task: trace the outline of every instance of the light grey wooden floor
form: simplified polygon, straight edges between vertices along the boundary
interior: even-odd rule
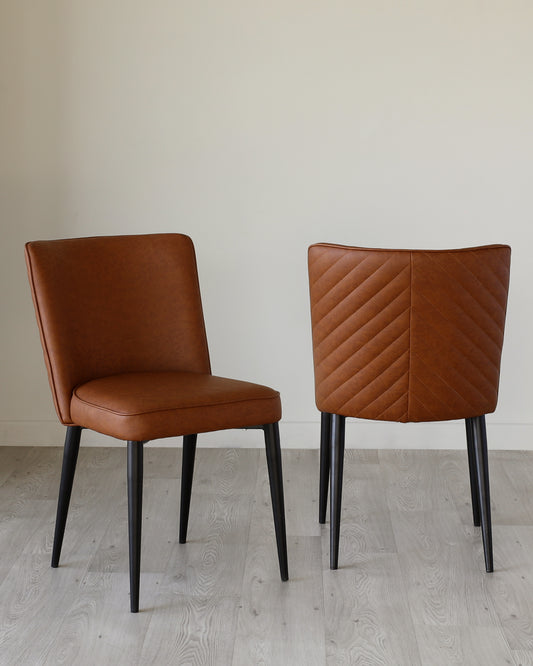
[[[328,570],[328,529],[316,522],[318,451],[283,451],[288,535],[290,582],[280,583],[264,454],[259,450],[198,449],[188,544],[177,544],[180,451],[146,446],[141,601],[141,613],[129,613],[125,465],[125,449],[81,448],[60,569],[52,570],[49,566],[61,455],[61,448],[0,448],[0,663],[4,665],[209,664],[219,666],[349,664],[527,666],[533,662],[533,452],[490,452],[496,571],[485,574],[479,529],[472,526],[465,453],[450,451],[346,451],[340,570]]]

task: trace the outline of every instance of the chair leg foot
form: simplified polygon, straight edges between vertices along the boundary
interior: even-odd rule
[[[79,449],[82,428],[78,426],[68,426],[65,439],[62,468],[58,500],[55,529],[51,565],[54,569],[58,567],[65,529],[75,472]]]
[[[340,533],[341,508],[344,454],[345,442],[345,417],[339,415],[333,414],[331,420],[330,455],[331,464],[330,477],[330,569],[338,569],[338,564]]]
[[[478,526],[481,524],[480,509],[479,490],[477,476],[475,455],[474,432],[474,419],[472,418],[465,419],[467,441],[467,445],[469,472],[473,518],[473,525]]]
[[[141,549],[142,507],[143,475],[143,442],[135,441],[128,441],[127,448],[127,472],[128,494],[128,517],[129,539],[130,590],[130,609],[132,613],[138,612],[139,608],[140,569]]]
[[[288,580],[288,569],[287,548],[285,516],[282,470],[282,465],[278,422],[262,426],[264,430],[267,463],[274,520],[280,573],[282,581]]]
[[[481,522],[481,527],[484,550],[486,572],[493,572],[493,559],[492,534],[488,459],[486,427],[485,416],[480,416],[473,419],[474,446],[476,473],[479,492],[479,499]]]
[[[319,523],[323,525],[326,521],[326,516],[328,493],[328,488],[330,469],[330,450],[331,428],[331,413],[322,412],[321,417],[320,458],[319,502]]]
[[[197,434],[183,436],[182,461],[181,484],[180,518],[179,535],[179,544],[186,544],[189,515],[191,496],[193,477],[197,438]]]

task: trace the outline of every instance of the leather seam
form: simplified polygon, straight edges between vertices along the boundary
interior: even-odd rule
[[[42,315],[35,282],[34,268],[30,249],[27,245],[27,255],[31,289],[36,312],[39,330],[43,348],[45,360],[45,364],[49,373],[50,384],[52,389],[53,402],[60,420],[64,425],[68,425],[72,423],[72,419],[70,413],[68,421],[63,414],[59,399],[57,385],[49,347],[44,327],[44,323]]]
[[[273,397],[248,398],[244,400],[239,400],[215,402],[204,405],[198,405],[198,404],[180,407],[170,407],[161,409],[157,409],[131,413],[118,411],[98,405],[80,397],[74,392],[74,396],[83,404],[105,412],[125,417],[142,416],[153,414],[168,412],[179,411],[190,409],[203,409],[216,406],[220,406],[236,404],[246,402],[264,400],[270,400],[279,399],[279,396]]]

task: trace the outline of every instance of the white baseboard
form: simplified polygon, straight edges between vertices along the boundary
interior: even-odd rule
[[[465,445],[465,429],[463,421],[412,424],[404,424],[347,419],[346,430],[346,447],[368,449],[462,449]],[[63,446],[65,428],[55,421],[0,421],[0,446]],[[487,421],[489,448],[504,450],[533,450],[533,424],[512,424],[498,423],[496,417],[488,416]],[[320,423],[316,422],[300,422],[282,421],[280,425],[281,443],[283,448],[309,449],[319,447]],[[223,447],[252,448],[263,446],[263,437],[261,431],[247,430],[228,430],[199,435],[199,445],[207,447]],[[87,430],[83,435],[82,446],[122,446],[119,441]],[[181,438],[169,438],[155,441],[153,445],[168,447],[181,445]]]

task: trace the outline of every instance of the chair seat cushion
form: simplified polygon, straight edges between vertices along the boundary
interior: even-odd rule
[[[167,437],[226,429],[262,425],[279,421],[281,417],[281,405],[279,392],[261,385],[205,374],[186,372],[141,372],[121,374],[95,379],[74,388],[71,404],[72,421],[76,424],[122,440],[145,441]]]

